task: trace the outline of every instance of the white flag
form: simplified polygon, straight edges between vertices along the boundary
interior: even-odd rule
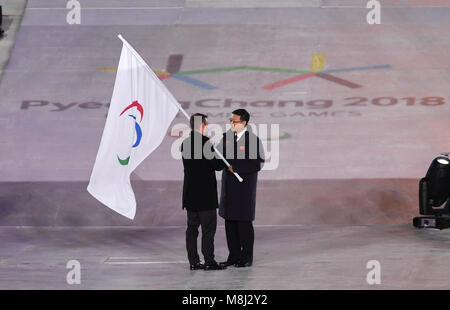
[[[111,101],[100,145],[87,190],[95,198],[113,210],[131,219],[136,215],[136,203],[135,196],[130,183],[130,174],[146,157],[160,145],[171,123],[179,111],[179,104],[160,80],[132,47],[132,46],[119,35],[123,42],[122,50]]]

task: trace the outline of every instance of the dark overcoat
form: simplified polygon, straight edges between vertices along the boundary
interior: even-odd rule
[[[239,182],[237,178],[225,168],[222,173],[222,182],[219,209],[219,215],[227,220],[246,221],[253,221],[255,218],[256,194],[258,173],[262,168],[264,160],[264,150],[260,139],[251,131],[251,127],[247,125],[247,130],[238,141],[235,141],[233,132],[229,131],[224,134],[221,142],[217,147],[232,166],[234,172],[236,172],[243,178],[243,182]]]
[[[225,166],[222,160],[217,157],[213,149],[213,147],[208,137],[202,135],[195,131],[191,131],[190,136],[184,140],[181,146],[182,159],[184,170],[184,176],[182,202],[182,208],[191,211],[199,211],[212,210],[218,208],[218,201],[217,184],[215,172],[222,170]],[[199,152],[196,159],[195,150],[195,143]],[[209,155],[205,150],[210,151]],[[201,150],[198,149],[201,145]]]

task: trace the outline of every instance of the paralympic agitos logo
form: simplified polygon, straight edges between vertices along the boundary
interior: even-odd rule
[[[136,136],[136,140],[130,149],[138,147],[141,141],[142,137],[142,130],[139,124],[143,121],[142,120],[144,112],[142,105],[140,105],[138,101],[134,101],[122,111],[119,116],[120,117],[128,110],[134,107],[138,108],[137,109],[140,114],[140,119],[138,124],[137,117],[131,114],[128,114],[128,116],[134,119],[135,125]],[[121,165],[128,165],[130,157],[130,154],[127,158],[123,159],[121,159],[118,154],[117,156],[118,160]]]

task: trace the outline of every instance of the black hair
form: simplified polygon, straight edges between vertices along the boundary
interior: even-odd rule
[[[250,118],[250,114],[244,109],[239,109],[235,110],[231,113],[240,116],[240,120],[242,121],[246,121],[246,126],[248,123]]]
[[[204,124],[206,124],[206,121],[207,115],[200,113],[194,113],[190,118],[190,126],[192,130],[196,129],[198,128],[194,128],[195,125],[199,126],[201,124],[195,123],[195,120],[201,117],[203,125]]]

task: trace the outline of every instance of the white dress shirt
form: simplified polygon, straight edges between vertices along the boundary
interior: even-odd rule
[[[244,130],[243,130],[239,133],[237,135],[237,139],[238,141],[247,130],[247,127],[245,127]]]

